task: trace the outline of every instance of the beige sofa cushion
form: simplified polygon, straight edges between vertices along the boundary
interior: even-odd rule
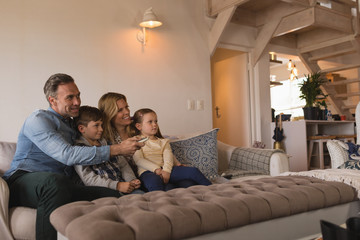
[[[11,162],[15,153],[16,147],[16,143],[2,142],[0,142],[0,176],[4,176],[3,175],[10,167]]]
[[[15,239],[35,239],[35,226],[36,220],[35,222],[36,214],[36,209],[24,207],[14,207],[16,208],[11,208],[9,212],[9,216],[10,222],[9,220],[10,229],[13,234]]]
[[[185,189],[175,189],[167,192],[157,191],[147,193],[143,195],[129,195],[119,198],[103,198],[90,202],[86,201],[70,203],[55,210],[50,217],[51,222],[60,233],[71,240],[118,239],[120,235],[122,239],[150,239],[152,235],[159,239],[179,239],[227,229],[267,220],[345,203],[357,199],[355,191],[352,187],[343,183],[331,182],[326,182],[318,179],[305,177],[268,177],[260,179],[238,182],[230,181],[223,184],[216,184],[209,186],[195,186]]]
[[[0,204],[0,222],[1,226],[0,239],[12,239],[11,234],[13,235],[14,239],[24,239],[31,240],[36,238],[35,235],[36,209],[34,209],[23,207],[19,207],[11,208],[8,212],[8,202],[9,194],[7,185],[5,181],[1,181],[0,184],[0,191],[1,195]],[[12,160],[15,153],[16,147],[16,143],[6,142],[0,142],[0,178],[4,173],[5,171],[9,169]]]

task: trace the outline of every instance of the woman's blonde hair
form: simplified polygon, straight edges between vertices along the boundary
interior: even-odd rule
[[[143,121],[143,116],[148,113],[152,113],[157,114],[151,109],[147,108],[143,108],[136,111],[134,114],[132,123],[130,125],[129,132],[129,136],[133,136],[140,135],[141,133],[136,127],[136,123],[142,123]],[[158,126],[158,130],[155,136],[159,138],[163,138],[163,137],[160,131],[160,129]]]
[[[101,97],[98,102],[98,108],[100,109],[104,116],[103,117],[103,130],[104,128],[103,136],[107,141],[113,144],[115,144],[116,143],[115,138],[115,131],[114,127],[111,122],[113,118],[117,115],[118,111],[117,101],[123,99],[126,103],[127,101],[125,95],[117,93],[112,92],[108,92]]]

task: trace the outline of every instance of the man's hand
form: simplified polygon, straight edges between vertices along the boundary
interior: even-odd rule
[[[130,183],[132,182],[118,182],[117,185],[117,190],[123,193],[130,193],[136,188]]]
[[[163,170],[161,173],[162,178],[164,183],[167,184],[169,181],[170,177],[170,173]]]
[[[140,140],[140,137],[134,136],[136,137],[129,138],[123,141],[119,144],[115,144],[110,146],[110,154],[111,156],[122,155],[132,155],[138,150],[146,144],[137,142],[137,141]]]

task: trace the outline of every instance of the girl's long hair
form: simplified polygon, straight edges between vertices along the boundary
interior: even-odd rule
[[[108,92],[101,97],[98,102],[98,108],[100,109],[103,114],[103,130],[104,128],[103,136],[107,141],[113,144],[115,144],[115,129],[112,125],[111,120],[117,115],[118,111],[117,101],[123,99],[126,103],[127,101],[125,95],[119,93],[109,92]]]
[[[132,120],[133,120],[131,124],[130,123],[129,134],[130,137],[138,135],[142,134],[141,133],[136,127],[136,123],[142,123],[143,121],[143,116],[148,113],[152,113],[156,114],[156,112],[151,109],[147,108],[142,108],[144,109],[140,109],[135,112]],[[163,138],[159,127],[158,126],[158,130],[155,136],[159,138]]]

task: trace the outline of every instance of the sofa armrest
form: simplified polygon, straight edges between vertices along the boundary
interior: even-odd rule
[[[219,172],[222,172],[228,169],[232,155],[235,149],[239,152],[245,151],[251,151],[259,154],[249,154],[244,165],[253,166],[258,170],[263,171],[272,176],[276,176],[283,172],[289,171],[289,161],[288,157],[285,153],[280,150],[266,149],[244,148],[237,147],[226,144],[218,140],[218,154],[219,168]],[[265,163],[259,165],[258,159],[258,155],[262,153],[263,152],[267,152],[265,153],[271,157],[264,159]],[[247,170],[249,169],[239,167],[243,170]],[[239,161],[243,161],[240,158]]]
[[[8,208],[9,198],[9,190],[8,186],[6,182],[3,178],[0,177],[0,239],[8,240],[9,239],[13,239],[12,235],[9,228],[9,212]]]
[[[289,168],[289,159],[288,155],[283,152],[276,152],[272,154],[270,160],[270,175],[273,176],[277,176],[284,172],[286,172],[290,171]]]
[[[224,143],[218,140],[217,142],[218,156],[218,164],[219,172],[222,172],[228,169],[229,164],[232,153],[236,147]]]

